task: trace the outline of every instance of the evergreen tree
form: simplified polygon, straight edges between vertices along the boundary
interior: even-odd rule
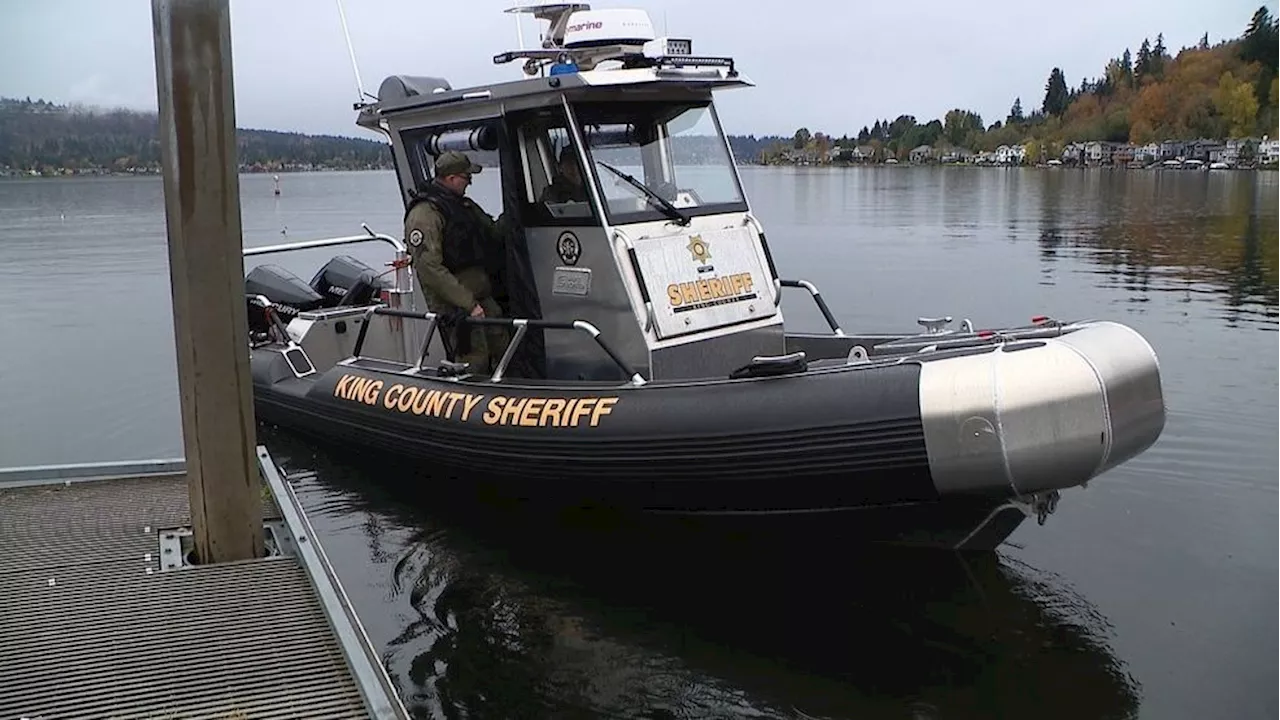
[[[1210,48],[1208,35],[1207,31],[1202,37],[1198,45],[1198,49],[1203,50],[1207,50]]]
[[[1012,106],[1007,121],[1010,124],[1022,122],[1025,119],[1020,99],[1020,97],[1016,97]]]
[[[897,139],[902,137],[913,127],[917,124],[915,116],[903,114],[897,117],[892,123],[888,125],[886,132],[890,139]]]
[[[1047,115],[1060,116],[1066,109],[1068,102],[1068,93],[1064,74],[1060,68],[1054,67],[1051,72],[1046,85],[1046,91],[1042,109]]]
[[[1150,73],[1151,67],[1151,48],[1148,40],[1145,37],[1139,49],[1134,69],[1134,73],[1139,80]]]
[[[1274,105],[1271,99],[1271,83],[1275,78],[1275,71],[1263,65],[1261,73],[1258,73],[1258,79],[1253,84],[1253,96],[1258,98],[1258,108],[1267,108],[1268,105]]]
[[[1159,78],[1163,74],[1164,62],[1167,56],[1166,49],[1163,42],[1163,33],[1158,34],[1156,43],[1152,50],[1151,65],[1151,73]]]
[[[1133,84],[1134,78],[1134,72],[1130,50],[1126,48],[1123,54],[1121,62],[1121,69],[1124,81],[1130,88]]]
[[[857,142],[859,145],[866,144],[870,139],[870,131],[868,127],[864,126],[859,133],[857,137]]]
[[[1267,8],[1263,6],[1257,10],[1244,34],[1240,52],[1240,58],[1246,62],[1259,62],[1274,73],[1276,69],[1278,48],[1277,43],[1277,27],[1276,20],[1272,18]]]

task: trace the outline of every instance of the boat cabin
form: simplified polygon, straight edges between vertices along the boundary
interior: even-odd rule
[[[753,217],[712,97],[716,89],[750,86],[730,58],[694,56],[690,39],[656,38],[648,16],[640,10],[593,10],[585,3],[514,7],[549,23],[540,48],[500,53],[494,63],[523,62],[523,79],[462,89],[436,77],[391,76],[382,81],[375,102],[357,104],[359,125],[385,134],[390,141],[403,200],[407,206],[418,188],[432,180],[435,159],[443,152],[460,149],[501,179],[501,207],[484,207],[507,228],[504,275],[497,279],[497,299],[508,317],[591,323],[630,366],[649,379],[724,377],[758,357],[785,354],[779,283],[760,223]],[[618,366],[584,333],[548,331],[530,334],[519,347],[527,373],[554,380],[607,380],[620,379]]]

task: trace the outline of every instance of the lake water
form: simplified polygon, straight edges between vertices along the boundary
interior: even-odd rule
[[[583,517],[537,520],[440,492],[423,474],[317,446],[266,427],[258,437],[298,480],[301,497],[406,702],[419,717],[1034,717],[1251,718],[1277,715],[1277,178],[1276,174],[960,168],[746,168],[743,180],[784,275],[815,281],[846,330],[913,329],[916,317],[947,314],[982,327],[1021,323],[1034,316],[1114,318],[1143,332],[1160,356],[1169,415],[1164,436],[1147,454],[1064,496],[1047,525],[1026,522],[993,559],[969,563],[947,555],[853,555],[846,549],[779,543],[763,549],[676,546],[642,527],[616,528]],[[162,190],[158,177],[0,181],[0,442],[0,467],[180,456],[182,452],[172,342]],[[389,172],[284,175],[278,199],[267,175],[242,176],[245,244],[361,233],[360,223],[397,235],[402,217]],[[804,330],[823,328],[807,297],[798,292],[783,302],[790,319]],[[307,278],[333,252],[310,252],[281,263]],[[496,173],[481,173],[472,193],[496,215]],[[370,263],[385,260],[372,246],[350,251]]]

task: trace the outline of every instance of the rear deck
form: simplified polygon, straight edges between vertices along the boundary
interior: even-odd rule
[[[263,484],[263,518],[270,557],[201,567],[184,564],[181,544],[190,527],[187,482],[172,462],[118,467],[85,468],[0,470],[0,720],[83,718],[218,718],[350,718],[403,719],[408,717],[297,503],[264,449],[257,449]]]

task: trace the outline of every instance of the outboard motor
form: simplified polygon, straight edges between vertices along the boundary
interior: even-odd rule
[[[267,264],[255,267],[245,278],[245,291],[247,296],[264,296],[275,305],[282,321],[287,323],[300,312],[312,310],[322,307],[324,298],[300,278],[279,266]],[[247,299],[249,330],[252,336],[259,337],[268,332],[270,324],[264,310]]]
[[[311,282],[311,288],[324,297],[326,306],[356,306],[368,304],[383,290],[389,290],[392,286],[390,282],[379,277],[374,269],[362,262],[348,255],[341,255],[333,258],[318,272]]]

